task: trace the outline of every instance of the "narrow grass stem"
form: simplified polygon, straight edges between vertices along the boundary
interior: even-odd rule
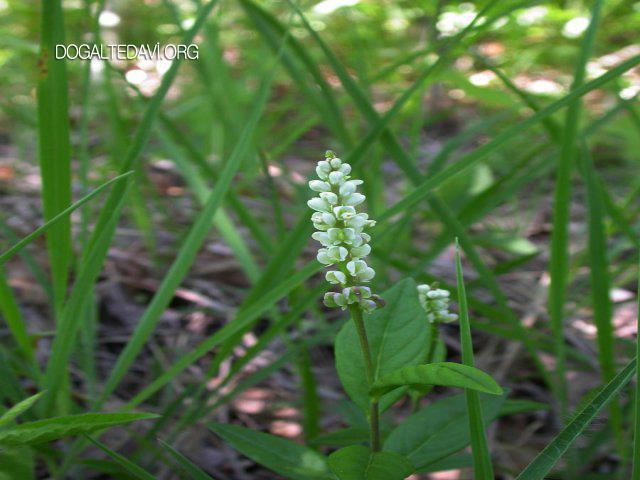
[[[361,349],[364,359],[365,369],[365,373],[369,386],[373,385],[374,377],[374,371],[370,349],[361,309],[358,304],[352,304],[349,308],[359,339]],[[380,450],[379,417],[378,401],[370,399],[370,438],[371,448],[374,452]]]

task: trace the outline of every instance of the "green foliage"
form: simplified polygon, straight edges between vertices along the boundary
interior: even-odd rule
[[[91,433],[100,430],[141,420],[157,418],[156,414],[136,413],[88,413],[49,418],[21,424],[0,430],[0,445],[16,446],[23,445],[33,445],[47,442],[65,437]]]
[[[426,358],[430,332],[417,296],[416,283],[411,279],[405,279],[381,294],[386,303],[385,307],[365,317],[365,327],[370,345],[373,364],[376,379],[404,366],[417,365],[423,362]],[[364,361],[359,351],[359,341],[353,322],[346,322],[338,334],[335,343],[336,368],[344,389],[353,401],[365,411],[369,408],[369,387],[364,374]],[[385,411],[406,389],[400,389],[383,396],[380,400],[381,411]]]
[[[414,467],[404,456],[394,452],[372,452],[369,448],[359,445],[353,445],[338,450],[330,455],[328,459],[329,467],[339,480],[403,480],[414,472]]]
[[[402,386],[411,386],[411,387],[432,385],[436,386],[455,387],[467,389],[498,395],[502,393],[500,386],[486,373],[478,369],[464,365],[450,362],[441,362],[423,365],[404,367],[380,376],[375,382],[370,391],[371,395],[378,397]]]
[[[423,470],[431,464],[441,460],[469,445],[470,440],[469,429],[469,419],[464,395],[457,395],[435,401],[404,419],[389,435],[384,443],[383,450],[397,452],[406,456],[418,470]],[[497,417],[501,408],[505,401],[505,395],[498,396],[484,394],[480,396],[485,422],[489,423]]]
[[[246,456],[287,478],[303,480],[308,479],[331,479],[332,476],[329,471],[326,459],[312,449],[302,446],[280,437],[233,425],[213,424],[209,427],[224,440]]]

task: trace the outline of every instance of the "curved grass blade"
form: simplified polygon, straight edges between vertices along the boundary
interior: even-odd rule
[[[130,171],[122,174],[104,183],[88,194],[59,213],[39,227],[31,233],[20,240],[0,255],[0,265],[2,265],[14,255],[31,242],[51,228],[58,222],[66,218],[74,211],[79,208],[99,194],[108,187],[125,179],[134,172]]]
[[[477,392],[469,389],[465,389],[465,396],[467,408],[473,463],[474,478],[481,479],[490,479],[494,477],[490,454],[485,433],[485,425],[480,400]],[[472,367],[474,365],[472,340],[465,288],[461,263],[459,247],[456,240],[456,274],[459,309],[461,360],[463,364]]]
[[[584,430],[593,420],[598,413],[611,401],[630,380],[636,368],[636,361],[635,357],[616,376],[599,391],[597,395],[583,407],[567,425],[534,459],[518,476],[515,480],[543,480],[555,464]]]
[[[187,474],[190,479],[195,480],[212,480],[212,478],[190,460],[167,443],[162,440],[158,440],[161,445],[179,465],[183,471]]]
[[[461,156],[457,161],[439,173],[423,181],[410,193],[378,216],[378,222],[387,221],[395,215],[408,209],[425,198],[432,190],[453,176],[467,170],[500,146],[506,143],[527,129],[569,104],[574,100],[603,85],[627,71],[640,63],[640,55],[635,55],[593,80],[588,82],[573,90],[563,98],[551,104],[517,124],[506,129],[491,140],[471,152]]]
[[[142,468],[118,453],[112,450],[97,440],[87,435],[85,437],[92,443],[115,461],[119,465],[136,478],[140,480],[154,480],[157,478]]]
[[[125,348],[118,358],[103,388],[100,396],[95,403],[95,407],[99,408],[123,377],[153,331],[160,317],[173,297],[175,290],[184,278],[192,264],[211,226],[211,220],[220,206],[231,184],[232,179],[239,168],[250,146],[253,134],[267,100],[276,69],[274,66],[270,77],[266,78],[257,93],[253,108],[250,113],[241,136],[231,155],[225,164],[220,176],[201,211],[194,222],[177,256],[149,305],[145,311]]]

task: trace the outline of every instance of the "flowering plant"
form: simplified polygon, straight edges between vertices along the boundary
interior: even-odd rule
[[[326,281],[341,288],[340,292],[327,292],[324,297],[325,306],[345,309],[350,305],[358,304],[365,312],[370,312],[382,305],[381,297],[373,294],[368,286],[363,285],[371,280],[375,275],[374,269],[369,266],[364,258],[372,252],[369,244],[371,237],[364,230],[374,226],[376,222],[370,219],[366,213],[358,213],[355,207],[365,202],[365,196],[357,191],[357,187],[364,182],[350,177],[351,166],[335,156],[333,152],[327,151],[325,155],[326,159],[318,163],[316,170],[319,179],[309,181],[309,187],[319,195],[308,201],[308,206],[315,211],[310,219],[317,231],[311,236],[322,245],[317,254],[319,263],[336,268],[326,273]]]

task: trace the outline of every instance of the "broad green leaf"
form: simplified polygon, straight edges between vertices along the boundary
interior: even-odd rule
[[[488,374],[476,368],[451,362],[442,362],[425,365],[420,365],[401,368],[383,376],[376,380],[370,391],[372,396],[378,397],[401,386],[423,386],[432,385],[463,388],[496,395],[502,394],[502,389]]]
[[[381,295],[386,300],[386,306],[365,317],[365,322],[376,379],[404,366],[417,365],[425,361],[428,349],[430,333],[419,302],[415,282],[411,279],[405,279]],[[364,364],[355,327],[352,321],[348,321],[338,334],[335,344],[336,366],[343,387],[352,400],[363,410],[367,411],[369,399],[368,392],[369,388],[364,373]],[[380,408],[382,412],[403,394],[403,390],[381,397]]]
[[[630,380],[636,368],[636,359],[634,358],[609,382],[583,407],[577,413],[573,418],[562,430],[529,464],[518,476],[516,480],[543,480],[551,469],[576,439],[593,420],[598,413],[611,401]]]
[[[331,470],[339,480],[403,480],[414,472],[414,467],[406,458],[396,452],[373,452],[367,447],[360,445],[353,445],[338,450],[329,456],[328,463]]]
[[[23,400],[12,407],[3,414],[0,418],[0,429],[5,426],[11,424],[13,420],[21,414],[26,411],[39,399],[43,392],[41,392],[34,395]]]
[[[366,443],[369,439],[369,429],[366,427],[349,427],[322,434],[317,437],[310,442],[313,445],[320,445],[338,447],[343,447],[355,444]]]
[[[333,478],[328,469],[327,462],[323,456],[313,450],[283,438],[234,425],[222,424],[212,424],[208,427],[238,451],[260,464],[281,475],[294,480],[329,479]]]
[[[468,422],[468,417],[464,395],[457,395],[436,401],[408,417],[390,433],[383,445],[384,450],[393,451],[405,455],[419,470],[460,450],[469,444],[470,440]],[[481,394],[480,396],[486,425],[496,418],[505,401],[506,395],[498,396]]]
[[[29,480],[35,478],[34,473],[34,464],[33,453],[31,448],[25,446],[19,447],[4,448],[4,445],[0,450],[0,480]]]
[[[144,413],[92,413],[57,417],[31,422],[23,423],[6,430],[0,431],[0,445],[18,445],[43,443],[64,437],[93,432],[107,428],[128,423],[139,420],[157,418],[157,415]]]

